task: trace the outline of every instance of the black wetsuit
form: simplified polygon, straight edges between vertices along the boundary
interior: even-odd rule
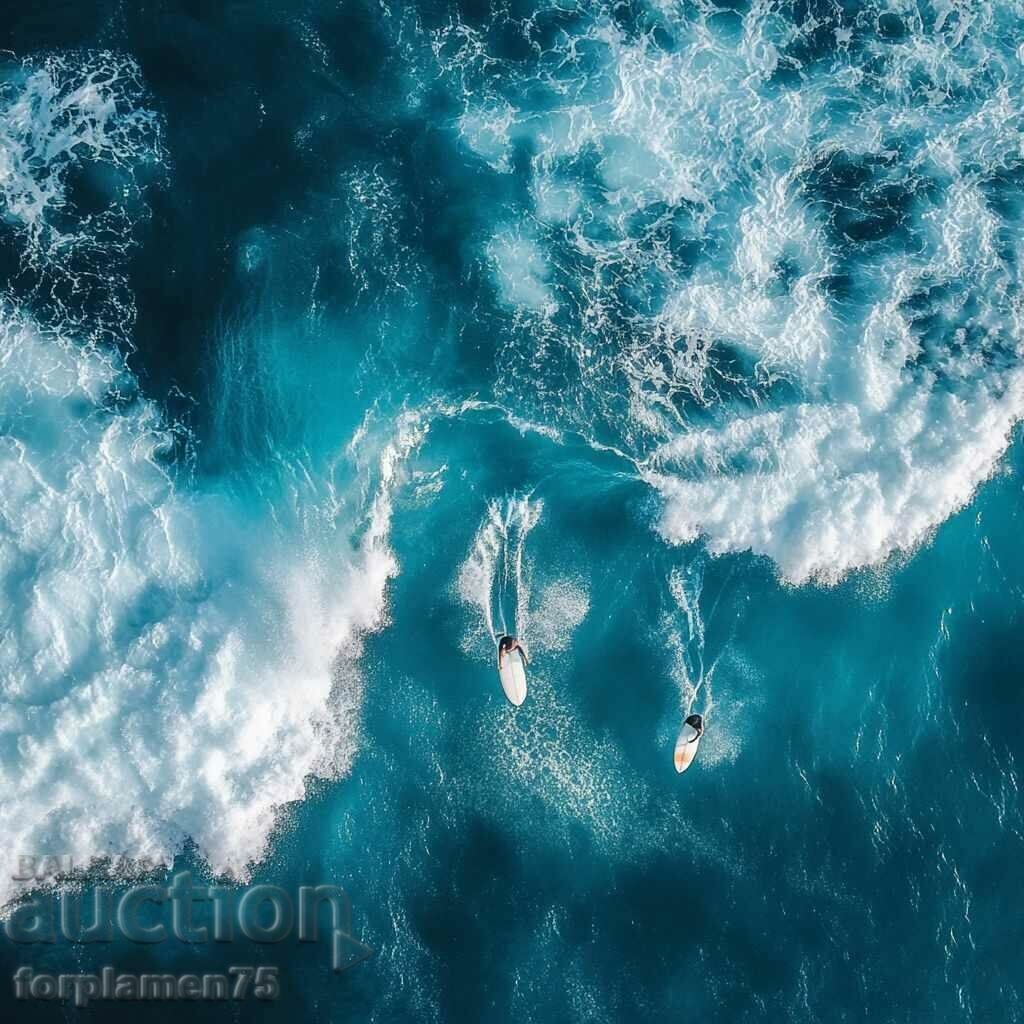
[[[513,645],[516,641],[514,637],[507,635],[500,637],[498,644],[499,653],[511,654],[516,649]],[[527,657],[521,646],[518,649],[522,658],[524,663],[528,663]]]

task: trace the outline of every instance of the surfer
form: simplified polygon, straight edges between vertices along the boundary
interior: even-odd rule
[[[526,650],[516,637],[505,635],[500,638],[498,645],[498,666],[500,671],[503,661],[503,656],[510,655],[514,650],[519,650],[524,663],[529,664]]]
[[[700,714],[691,714],[685,719],[685,723],[690,726],[695,730],[695,734],[686,742],[694,742],[701,737],[704,729],[702,717]]]
[[[525,649],[518,639],[509,635],[503,635],[498,642],[498,673],[504,693],[512,705],[518,707],[524,702],[527,694],[527,684],[525,672],[527,657]],[[517,658],[512,656],[517,649],[521,657]]]

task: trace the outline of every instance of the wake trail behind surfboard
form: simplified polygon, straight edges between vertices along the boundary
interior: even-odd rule
[[[530,572],[525,556],[526,537],[541,518],[543,503],[527,496],[492,499],[457,578],[457,589],[463,600],[477,608],[492,643],[496,644],[500,635],[511,634],[521,638],[525,635],[530,588]]]

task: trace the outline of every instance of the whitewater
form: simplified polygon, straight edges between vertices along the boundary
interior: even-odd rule
[[[69,178],[80,167],[123,170],[131,182],[138,167],[164,160],[157,115],[142,106],[138,68],[127,58],[99,52],[77,67],[58,58],[23,68],[8,86],[3,124],[5,214],[19,229],[26,264],[40,282],[75,293],[102,290],[95,336],[83,338],[58,304],[47,327],[8,300],[2,307],[2,557],[4,594],[2,649],[4,810],[3,900],[11,898],[17,851],[60,849],[79,864],[100,857],[169,864],[186,839],[196,842],[217,873],[245,878],[252,862],[262,857],[280,807],[303,796],[306,775],[337,777],[349,771],[358,736],[361,636],[384,623],[386,582],[398,570],[387,544],[391,497],[404,459],[421,434],[410,416],[382,443],[365,426],[315,480],[298,460],[260,477],[261,502],[243,501],[244,480],[195,486],[185,433],[143,395],[111,333],[130,351],[131,306],[124,306],[123,262],[132,242],[135,190],[114,191],[99,214],[65,229]],[[72,260],[82,250],[92,264],[79,271]],[[346,488],[366,498],[347,510]]]

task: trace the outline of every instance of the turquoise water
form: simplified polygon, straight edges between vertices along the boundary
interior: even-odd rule
[[[335,976],[324,952],[294,946],[0,947],[3,968],[222,970],[230,963],[277,963],[283,986],[277,1003],[146,1008],[159,1017],[486,1021],[655,1019],[945,1021],[1018,1019],[1022,812],[1018,792],[1022,592],[1021,174],[1024,163],[1018,5],[530,5],[86,4],[8,18],[0,100],[0,819],[3,898],[18,853],[150,857],[229,884],[337,882],[351,895],[354,933],[375,956]],[[506,630],[524,638],[532,655],[526,704],[508,705],[494,673],[494,639]],[[672,767],[674,739],[690,710],[706,717],[699,757],[682,777]],[[4,1009],[68,1018],[137,1014],[121,1004],[86,1011],[16,1002],[4,980]]]

